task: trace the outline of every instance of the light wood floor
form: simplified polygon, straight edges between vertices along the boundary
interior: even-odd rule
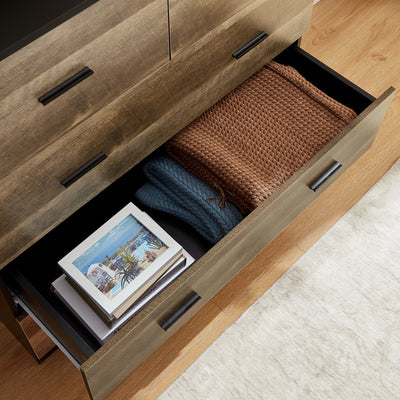
[[[397,92],[373,148],[343,175],[304,213],[291,224],[282,234],[198,313],[140,367],[116,390],[109,396],[109,400],[155,399],[163,391],[228,327],[260,296],[327,230],[381,177],[400,156],[400,96]],[[391,85],[400,89],[400,2],[396,0],[321,0],[314,8],[311,26],[302,43],[303,48],[376,97]],[[0,326],[0,399],[81,400],[89,399],[79,372],[58,349],[40,365],[17,343],[4,327]]]

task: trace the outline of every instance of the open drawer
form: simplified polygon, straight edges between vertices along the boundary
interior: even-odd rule
[[[4,268],[1,272],[10,288],[29,311],[47,330],[69,357],[80,368],[92,399],[103,399],[123,380],[243,268],[339,176],[370,147],[391,100],[394,91],[391,87],[379,98],[375,99],[294,45],[276,57],[278,62],[291,65],[316,86],[357,113],[357,117],[340,133],[290,178],[271,196],[252,212],[217,244],[212,246],[196,234],[190,227],[171,218],[166,218],[150,210],[145,210],[177,240],[197,261],[151,302],[105,344],[101,346],[95,339],[50,290],[51,282],[62,274],[56,262],[83,240],[130,201],[134,201],[134,192],[146,181],[142,172],[143,160],[110,186]]]

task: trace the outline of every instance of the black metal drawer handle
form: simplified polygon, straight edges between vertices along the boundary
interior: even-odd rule
[[[80,71],[57,86],[38,98],[38,101],[45,105],[46,105],[79,83],[94,73],[89,67],[86,67]]]
[[[63,186],[67,187],[69,186],[80,178],[97,165],[105,159],[108,158],[106,157],[108,156],[101,152],[94,157],[92,159],[82,166],[77,170],[62,181],[60,182]]]
[[[160,323],[161,328],[162,328],[166,331],[178,320],[196,303],[202,298],[196,293],[194,293],[191,297],[182,304],[171,316],[167,318],[164,322]]]
[[[259,44],[265,39],[268,37],[268,33],[262,32],[259,34],[245,45],[238,50],[234,53],[233,52],[233,56],[236,60],[240,58],[252,49]]]
[[[336,162],[326,171],[313,183],[308,187],[314,191],[315,191],[325,182],[343,165],[338,162]]]

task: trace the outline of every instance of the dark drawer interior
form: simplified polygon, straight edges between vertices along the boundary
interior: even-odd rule
[[[50,290],[51,282],[63,273],[56,262],[131,201],[135,203],[134,193],[145,181],[142,171],[143,160],[122,177],[26,251],[1,271],[9,286],[43,323],[80,365],[102,346],[94,337]],[[312,83],[329,95],[352,109],[359,114],[376,99],[339,75],[296,46],[292,45],[277,57],[275,61],[293,66]],[[196,259],[200,258],[213,246],[194,231],[190,226],[156,212],[142,208],[162,226]]]
[[[317,59],[306,52],[296,45],[292,45],[286,50],[277,56],[275,60],[280,63],[292,66],[309,81],[328,95],[346,106],[352,108],[358,114],[365,110],[376,98],[371,95],[321,62]]]

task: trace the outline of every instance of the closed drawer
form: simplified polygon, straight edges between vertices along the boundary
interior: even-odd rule
[[[191,0],[170,0],[170,7],[171,52],[172,57],[173,57],[205,35],[209,33],[215,28],[238,12],[238,11],[252,3],[255,8],[260,1],[254,0],[225,0],[217,2],[210,0],[201,1]],[[274,0],[268,0],[263,2],[265,7],[257,17],[265,23],[264,28],[267,33],[271,33],[278,28],[282,26],[296,15],[312,4],[309,0],[303,0],[294,2],[286,0],[282,1]]]
[[[294,66],[313,83],[328,94],[356,111],[357,117],[340,133],[289,179],[271,196],[251,213],[215,246],[207,245],[193,232],[172,220],[166,221],[150,210],[145,210],[156,219],[197,259],[195,263],[138,314],[120,331],[103,346],[96,344],[94,340],[49,290],[50,284],[61,272],[57,266],[57,261],[127,203],[134,200],[134,191],[144,183],[140,162],[121,178],[25,252],[2,271],[13,291],[27,302],[37,317],[47,325],[72,358],[77,361],[93,399],[102,399],[111,391],[144,360],[242,269],[321,193],[357,159],[370,147],[392,98],[394,89],[390,88],[379,98],[375,99],[295,46],[293,46],[278,56],[277,61]],[[325,173],[337,162],[342,166],[323,180]],[[40,273],[30,267],[32,260],[39,260]],[[192,304],[185,313],[175,312],[187,304]],[[171,324],[164,324],[172,316]]]
[[[149,154],[255,71],[300,37],[307,28],[311,11],[311,5],[298,10],[288,19],[287,23],[278,28],[271,19],[271,0],[257,0],[242,9],[208,35],[145,78],[55,140],[57,133],[48,127],[40,134],[18,135],[11,141],[11,130],[0,151],[3,155],[4,161],[0,167],[7,170],[21,162],[0,181],[3,189],[0,194],[0,245],[2,249],[0,256],[0,266],[4,265],[105,188],[143,158]],[[82,89],[103,90],[95,85],[97,77],[95,68],[94,73],[71,90],[44,107],[34,97],[31,102],[43,112],[49,107],[57,109],[72,100],[88,96]],[[60,182],[101,152],[109,157],[66,190]],[[232,55],[262,31],[269,32],[269,36],[238,60]],[[59,111],[60,118],[51,122],[57,125],[60,120],[70,124],[72,116],[81,115]],[[143,10],[160,4],[158,0]],[[40,150],[46,141],[52,141]],[[24,156],[30,158],[22,162]]]
[[[0,167],[0,179],[8,174],[46,146],[67,132],[71,128],[122,93],[126,89],[142,79],[158,66],[169,59],[168,38],[168,21],[165,0],[141,1],[141,7],[88,43],[52,66],[50,61],[48,69],[0,99],[0,118],[2,122],[0,156],[3,161]],[[63,92],[64,84],[70,80],[69,90]],[[67,38],[74,41],[74,36]],[[142,32],[148,32],[144,36]]]
[[[52,29],[38,38],[2,60],[0,64],[0,71],[2,78],[2,84],[0,88],[0,100],[6,97],[12,92],[25,85],[52,67],[73,54],[81,48],[93,41],[137,12],[152,1],[140,0],[133,2],[128,2],[124,0],[103,0],[99,1],[89,0],[93,4],[89,6],[87,1],[80,5],[87,8]],[[5,10],[5,17],[7,17],[7,10]]]

